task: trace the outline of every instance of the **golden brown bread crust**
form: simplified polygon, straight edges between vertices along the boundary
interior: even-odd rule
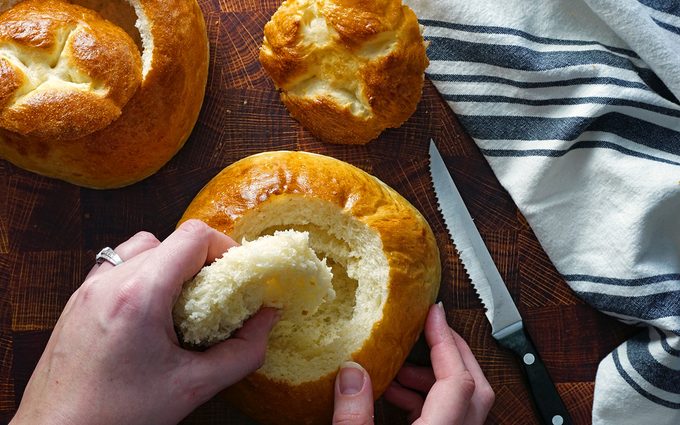
[[[371,338],[351,357],[366,368],[372,378],[375,398],[381,394],[396,374],[422,329],[428,309],[438,293],[441,269],[438,249],[431,229],[420,213],[400,195],[372,176],[349,164],[329,157],[301,152],[270,152],[245,158],[226,168],[205,186],[188,207],[180,222],[194,217],[229,235],[244,215],[282,197],[306,197],[328,201],[336,206],[338,214],[348,214],[364,223],[379,233],[389,266],[388,300],[384,303],[383,319],[372,327]],[[295,387],[283,382],[275,382],[257,372],[226,391],[227,397],[244,412],[263,423],[280,424],[326,424],[331,422],[335,372]]]
[[[0,23],[0,50],[8,39],[33,51],[50,48],[61,28],[73,29],[74,22],[86,23],[86,29],[74,30],[69,48],[74,64],[70,67],[84,70],[99,92],[108,92],[105,98],[96,98],[92,92],[69,93],[55,92],[40,96],[43,106],[11,110],[5,107],[14,101],[15,91],[23,82],[21,73],[0,55],[0,81],[9,81],[8,88],[0,88],[0,114],[7,115],[0,119],[0,157],[28,170],[83,186],[102,189],[119,187],[134,183],[154,173],[180,149],[190,134],[200,111],[207,79],[208,61],[208,41],[202,13],[195,0],[134,0],[130,2],[142,16],[142,37],[152,41],[145,45],[145,57],[152,50],[149,62],[145,64],[133,40],[113,24],[104,20],[95,13],[56,0],[34,1],[28,0],[5,12],[0,20],[8,23],[4,34]],[[35,127],[38,120],[42,127]]]
[[[7,11],[0,18],[0,45],[10,50],[1,61],[12,70],[0,73],[0,85],[13,88],[0,95],[0,128],[33,138],[44,140],[68,140],[84,136],[102,128],[120,116],[122,108],[134,93],[141,82],[141,56],[130,36],[121,29],[88,9],[55,0],[28,0]],[[54,77],[58,83],[50,85],[50,77]],[[68,83],[81,83],[76,89]]]
[[[364,144],[377,137],[385,128],[398,127],[413,114],[422,94],[424,71],[429,64],[425,51],[425,46],[415,14],[399,0],[286,0],[264,27],[265,38],[260,53],[260,61],[281,93],[281,99],[293,117],[312,133],[326,142],[346,144]]]

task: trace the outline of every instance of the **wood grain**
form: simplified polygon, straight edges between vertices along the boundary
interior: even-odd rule
[[[93,191],[31,174],[0,160],[0,424],[10,421],[33,368],[68,297],[77,288],[93,263],[94,254],[103,246],[114,246],[140,230],[149,230],[161,238],[167,236],[196,192],[224,167],[245,156],[264,151],[284,149],[317,152],[345,160],[379,177],[406,197],[427,217],[436,235],[442,255],[443,278],[440,296],[446,306],[450,324],[467,340],[496,393],[497,399],[487,424],[538,424],[518,363],[493,341],[481,304],[469,284],[438,213],[427,172],[427,145],[434,138],[523,316],[525,323],[577,425],[590,423],[595,373],[599,360],[631,333],[630,329],[588,307],[575,296],[551,264],[529,226],[492,173],[484,158],[431,84],[427,83],[417,111],[401,128],[387,131],[367,146],[331,146],[319,142],[288,116],[273,86],[256,59],[263,27],[278,5],[278,1],[202,0],[211,46],[210,74],[204,106],[195,130],[183,150],[156,174],[133,186],[113,191]],[[184,420],[186,424],[246,424],[253,423],[216,397]],[[382,424],[405,424],[402,413],[381,400],[377,402],[376,422]]]

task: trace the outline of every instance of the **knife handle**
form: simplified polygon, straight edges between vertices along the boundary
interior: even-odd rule
[[[521,326],[520,328],[498,339],[498,342],[503,346],[511,350],[518,355],[528,379],[529,386],[536,406],[543,423],[547,425],[571,425],[573,422],[548,373],[536,349],[530,340],[527,334]]]

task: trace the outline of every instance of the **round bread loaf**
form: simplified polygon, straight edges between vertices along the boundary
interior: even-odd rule
[[[246,379],[225,392],[228,398],[245,413],[265,424],[329,424],[333,413],[333,387],[336,374],[343,361],[352,360],[361,363],[372,377],[375,397],[379,396],[394,378],[422,329],[428,310],[438,292],[441,270],[439,253],[433,233],[423,216],[403,197],[376,178],[349,164],[329,157],[303,152],[270,152],[247,157],[227,167],[204,187],[188,207],[181,220],[199,219],[236,239],[251,239],[280,230],[290,229],[309,233],[309,245],[332,269],[335,298],[320,305],[316,312],[296,320],[283,318],[272,331],[264,366]]]
[[[0,14],[0,157],[28,170],[83,186],[95,188],[114,188],[134,183],[154,173],[180,149],[188,137],[198,117],[206,85],[208,64],[208,41],[202,14],[195,0],[115,0],[104,2],[85,0],[75,2],[105,8],[108,17],[125,16],[126,9],[136,17],[136,30],[132,32],[128,21],[123,23],[130,33],[103,17],[94,10],[60,0],[24,0]]]
[[[281,93],[281,98],[291,115],[313,134],[326,142],[344,144],[364,144],[374,139],[386,128],[399,127],[413,114],[421,97],[425,70],[428,64],[423,38],[415,14],[399,0],[286,0],[264,27],[264,38],[259,57],[261,63]]]

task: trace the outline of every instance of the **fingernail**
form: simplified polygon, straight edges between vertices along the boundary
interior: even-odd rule
[[[445,311],[442,300],[436,303],[436,305],[440,312],[445,315]]]
[[[358,393],[363,389],[365,380],[365,370],[357,363],[349,361],[343,364],[339,373],[339,388],[342,395],[353,395]]]

